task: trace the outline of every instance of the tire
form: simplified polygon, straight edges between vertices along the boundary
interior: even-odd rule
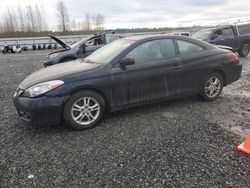
[[[97,93],[93,91],[87,90],[83,90],[72,95],[65,105],[63,115],[66,125],[74,129],[81,130],[82,130],[95,127],[105,114],[105,102],[102,96]],[[86,104],[88,103],[89,105]]]
[[[208,101],[212,101],[217,99],[220,95],[223,89],[223,80],[222,76],[218,73],[213,73],[208,76],[203,85],[202,92],[201,90],[200,96],[203,100]],[[215,82],[216,81],[218,82]]]
[[[243,44],[240,49],[239,52],[240,57],[244,57],[248,56],[250,49],[250,45],[246,43],[247,44]]]

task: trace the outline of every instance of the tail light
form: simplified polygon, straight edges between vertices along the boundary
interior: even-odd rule
[[[239,57],[237,56],[238,55],[232,52],[228,53],[227,56],[228,56],[230,60],[239,62]]]

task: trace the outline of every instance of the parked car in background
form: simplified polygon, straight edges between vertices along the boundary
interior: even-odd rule
[[[250,24],[239,24],[235,25],[231,25],[221,26],[214,28],[205,29],[197,32],[192,35],[193,38],[203,40],[209,43],[217,45],[222,45],[231,47],[236,51],[238,52],[241,57],[245,57],[249,54],[250,48]]]
[[[22,51],[22,47],[21,49],[20,45],[8,45],[3,47],[5,48],[2,50],[3,55],[4,54],[9,53],[21,53]]]
[[[39,70],[27,77],[19,86],[14,95],[14,104],[18,113],[22,120],[36,124],[58,124],[65,121],[67,125],[77,129],[83,129],[93,127],[101,120],[105,113],[139,105],[180,97],[199,94],[201,98],[207,101],[211,101],[217,99],[221,93],[223,88],[240,78],[242,68],[237,55],[230,51],[218,48],[215,46],[201,41],[186,37],[178,36],[155,35],[153,36],[137,36],[124,38],[113,42],[99,49],[84,59],[79,59],[74,61],[53,66]]]
[[[173,33],[173,35],[184,36],[190,37],[188,36],[190,36],[190,32],[175,32],[177,33]]]
[[[44,64],[45,67],[65,62],[74,60],[79,58],[88,56],[90,54],[99,48],[115,40],[122,38],[123,37],[116,34],[112,34],[100,33],[98,34],[92,35],[88,37],[82,39],[82,40],[75,42],[69,46],[57,37],[50,35],[49,36],[62,46],[64,49],[62,50],[50,53],[45,59]]]

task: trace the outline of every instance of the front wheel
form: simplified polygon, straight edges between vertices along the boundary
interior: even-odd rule
[[[75,129],[80,129],[78,130],[89,128],[91,128],[97,125],[97,124],[102,118],[105,113],[105,102],[101,95],[95,92],[86,90],[87,91],[76,92],[78,93],[73,94],[69,100],[66,104],[64,110],[64,118],[66,122],[67,125]]]
[[[248,44],[243,44],[241,48],[240,49],[239,53],[240,57],[244,57],[248,56],[250,49],[250,45]]]
[[[221,93],[223,89],[223,80],[220,74],[216,73],[213,73],[208,76],[203,86],[203,88],[200,95],[203,100],[208,101],[212,101],[217,99]]]

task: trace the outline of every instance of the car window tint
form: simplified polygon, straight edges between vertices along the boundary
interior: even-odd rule
[[[175,57],[176,55],[174,46],[173,41],[172,39],[165,39],[163,40],[156,40],[147,42],[142,44],[138,46],[129,53],[126,57],[130,58],[134,58],[136,64],[144,63],[149,62],[160,60],[168,58]]]
[[[234,35],[232,29],[228,28],[224,28],[226,29],[223,29],[223,32],[224,36],[230,36]]]
[[[250,33],[250,24],[246,24],[242,25],[240,25],[236,26],[238,27],[239,34],[245,34]]]
[[[218,30],[214,32],[214,35],[223,36],[223,34],[222,30]]]
[[[204,48],[200,46],[193,43],[181,40],[177,40],[178,47],[179,49],[180,55],[190,54],[202,51],[204,50]]]
[[[104,44],[103,43],[103,42],[101,38],[95,38],[85,43],[86,46],[96,46]]]

